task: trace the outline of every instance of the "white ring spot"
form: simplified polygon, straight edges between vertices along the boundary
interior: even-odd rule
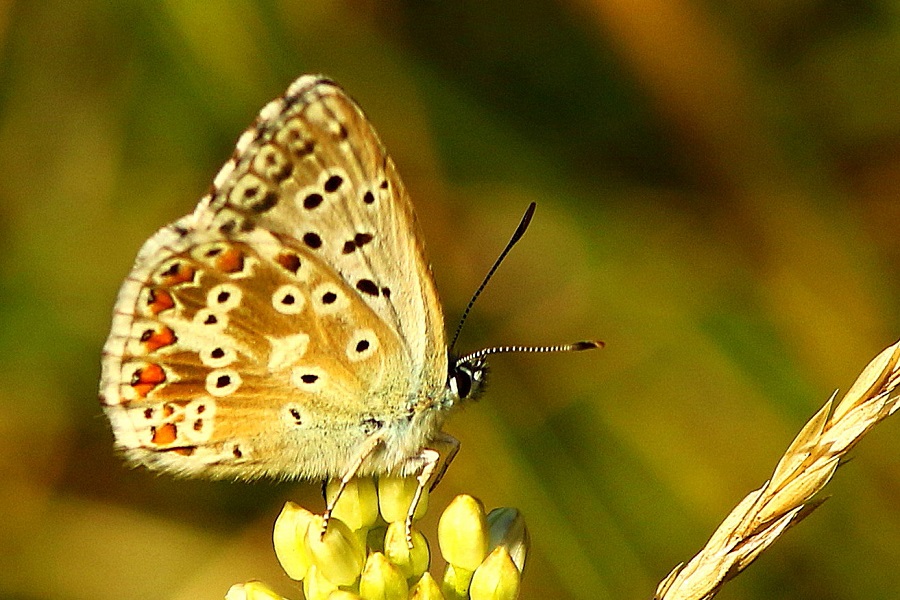
[[[224,345],[220,345],[205,348],[199,352],[199,356],[202,363],[207,366],[213,368],[219,368],[227,366],[237,359],[237,355],[234,349]]]
[[[215,422],[216,403],[213,398],[204,397],[189,402],[184,408],[184,418],[180,430],[191,442],[201,442],[208,441],[211,437],[213,433]]]
[[[318,392],[323,388],[325,381],[325,374],[323,370],[317,367],[299,366],[291,370],[291,381],[294,386],[303,391],[312,392]]]
[[[228,195],[230,204],[234,206],[246,209],[253,209],[259,206],[264,206],[269,200],[269,194],[275,193],[268,183],[252,173],[246,173],[237,181]],[[271,209],[271,203],[267,206]]]
[[[293,167],[291,161],[277,145],[269,143],[259,148],[253,162],[253,166],[255,170],[268,180],[275,182],[281,182],[291,174]]]
[[[273,306],[277,312],[291,315],[300,313],[305,308],[306,300],[304,295],[298,286],[288,284],[280,287],[272,294],[272,302]]]
[[[275,140],[279,145],[283,147],[293,156],[294,160],[298,160],[316,156],[311,150],[311,144],[312,136],[307,125],[299,118],[294,118],[287,121],[280,127],[275,135]]]
[[[346,347],[346,355],[351,362],[355,362],[364,360],[370,357],[377,351],[379,344],[376,334],[370,329],[357,330],[351,338]]]
[[[194,317],[194,323],[209,331],[222,331],[227,327],[228,321],[227,315],[223,313],[204,308],[197,311]]]
[[[213,242],[211,243],[203,244],[196,247],[191,251],[191,256],[196,260],[209,263],[228,248],[228,245],[222,242]]]
[[[233,369],[219,369],[211,371],[207,376],[206,381],[206,388],[207,392],[216,397],[222,397],[230,395],[240,387],[242,381],[237,371]]]
[[[342,289],[336,283],[323,283],[316,287],[312,294],[313,306],[317,313],[324,314],[333,314],[343,310],[349,305],[349,299]]]
[[[215,414],[217,405],[214,398],[206,397],[202,397],[193,400],[184,406],[184,414],[186,419],[201,417],[212,418]]]
[[[218,312],[227,312],[239,306],[242,298],[242,290],[236,285],[229,283],[223,283],[212,288],[207,295],[207,306]]]

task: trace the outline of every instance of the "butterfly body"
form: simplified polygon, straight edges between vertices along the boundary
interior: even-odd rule
[[[116,302],[111,333],[104,347],[100,396],[120,449],[131,462],[182,475],[252,479],[262,477],[319,479],[388,473],[409,474],[421,468],[424,449],[443,436],[440,430],[449,411],[461,401],[459,391],[448,383],[448,363],[442,311],[411,204],[393,164],[359,107],[335,84],[319,76],[303,76],[283,96],[264,107],[255,124],[240,137],[235,151],[193,213],[160,230],[144,244]]]

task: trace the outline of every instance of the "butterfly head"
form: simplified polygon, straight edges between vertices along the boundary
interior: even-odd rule
[[[449,345],[450,350],[447,387],[450,393],[450,405],[460,401],[477,399],[483,391],[488,369],[485,360],[488,355],[501,353],[522,352],[556,352],[579,351],[603,347],[603,341],[584,341],[571,344],[552,346],[502,346],[485,348],[458,358],[452,352],[471,309],[499,266],[515,244],[522,238],[532,219],[536,206],[533,201],[528,207],[513,235],[471,298],[462,315]]]
[[[451,354],[448,371],[448,387],[452,395],[451,403],[455,405],[456,401],[476,400],[483,391],[487,379],[488,367],[486,363],[486,357],[493,354],[510,353],[536,353],[582,351],[604,347],[603,341],[590,340],[577,342],[570,344],[550,346],[500,346],[487,348],[456,358]]]
[[[448,371],[448,387],[452,395],[453,403],[469,400],[477,400],[483,392],[488,372],[488,367],[483,356],[472,356],[459,359],[451,356]]]

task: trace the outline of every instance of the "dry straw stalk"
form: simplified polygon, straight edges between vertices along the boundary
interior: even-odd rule
[[[761,488],[750,493],[736,506],[714,533],[704,548],[686,564],[679,564],[659,585],[653,600],[697,600],[713,598],[724,583],[742,571],[791,526],[797,523],[822,502],[811,500],[829,481],[843,456],[876,424],[894,412],[899,406],[900,395],[894,393],[899,381],[900,341],[881,352],[864,370],[832,413],[831,409],[836,392],[803,428],[788,448],[776,467],[772,476]]]

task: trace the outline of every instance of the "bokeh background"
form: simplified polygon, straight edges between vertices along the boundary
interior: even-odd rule
[[[293,599],[300,594],[279,570],[270,546],[270,525],[287,499],[322,508],[317,485],[181,481],[123,467],[96,399],[99,357],[117,289],[142,242],[160,226],[190,211],[258,109],[303,72],[327,72],[361,102],[398,164],[419,212],[451,326],[530,201],[539,203],[535,223],[480,300],[460,343],[464,351],[488,344],[561,342],[600,336],[607,349],[582,355],[496,357],[488,396],[453,419],[447,429],[462,440],[462,450],[432,501],[432,517],[456,492],[474,493],[490,507],[510,504],[524,511],[534,540],[522,598],[646,598],[674,565],[691,557],[736,502],[763,483],[797,430],[838,386],[845,390],[869,359],[900,336],[900,7],[890,0],[479,0],[259,1],[44,0],[0,3],[0,597],[22,599],[221,598],[231,584],[258,577]],[[896,598],[900,583],[900,424],[889,419],[864,440],[827,490],[832,499],[724,590],[721,598]]]

